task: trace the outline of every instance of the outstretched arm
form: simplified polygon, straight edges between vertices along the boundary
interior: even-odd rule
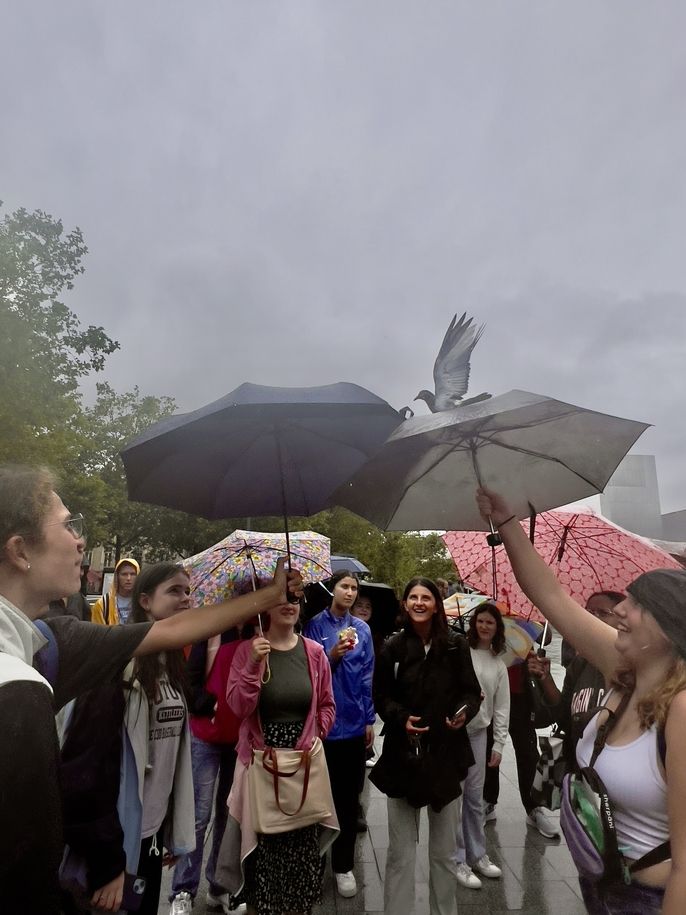
[[[215,605],[189,609],[164,620],[155,622],[135,651],[136,656],[154,653],[164,650],[177,649],[208,638],[243,623],[270,608],[286,602],[288,589],[298,597],[302,597],[302,580],[298,572],[285,572],[284,560],[280,559],[272,582],[269,586]]]
[[[609,679],[617,668],[618,658],[615,646],[616,634],[613,629],[592,616],[566,593],[550,568],[535,550],[504,498],[498,494],[482,487],[477,492],[477,503],[482,516],[486,521],[490,517],[498,529],[512,566],[516,578],[524,593],[574,648]]]

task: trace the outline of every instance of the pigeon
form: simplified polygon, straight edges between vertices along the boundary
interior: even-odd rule
[[[492,396],[486,392],[466,400],[462,400],[468,388],[470,369],[470,357],[472,352],[482,335],[485,325],[477,327],[472,325],[473,318],[466,319],[466,311],[459,320],[454,316],[446,333],[434,365],[433,373],[435,388],[435,394],[427,390],[420,391],[414,400],[424,400],[433,413],[449,410],[486,400]]]

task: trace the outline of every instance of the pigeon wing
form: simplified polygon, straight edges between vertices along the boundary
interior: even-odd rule
[[[441,410],[449,409],[457,404],[468,390],[471,354],[482,335],[485,324],[478,327],[473,326],[472,318],[466,320],[466,311],[457,322],[457,315],[454,316],[446,333],[435,363],[433,372],[437,407]]]

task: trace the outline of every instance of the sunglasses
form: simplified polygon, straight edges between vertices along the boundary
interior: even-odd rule
[[[75,539],[82,539],[84,532],[84,519],[83,515],[79,513],[68,517],[67,519],[57,522],[49,522],[48,526],[55,524],[62,524],[71,532]]]

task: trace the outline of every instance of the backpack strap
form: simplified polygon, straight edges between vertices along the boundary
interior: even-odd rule
[[[47,640],[47,644],[42,647],[34,656],[34,663],[36,668],[47,681],[54,687],[57,681],[59,673],[59,650],[57,641],[53,631],[46,621],[39,619],[34,621],[35,625]]]

